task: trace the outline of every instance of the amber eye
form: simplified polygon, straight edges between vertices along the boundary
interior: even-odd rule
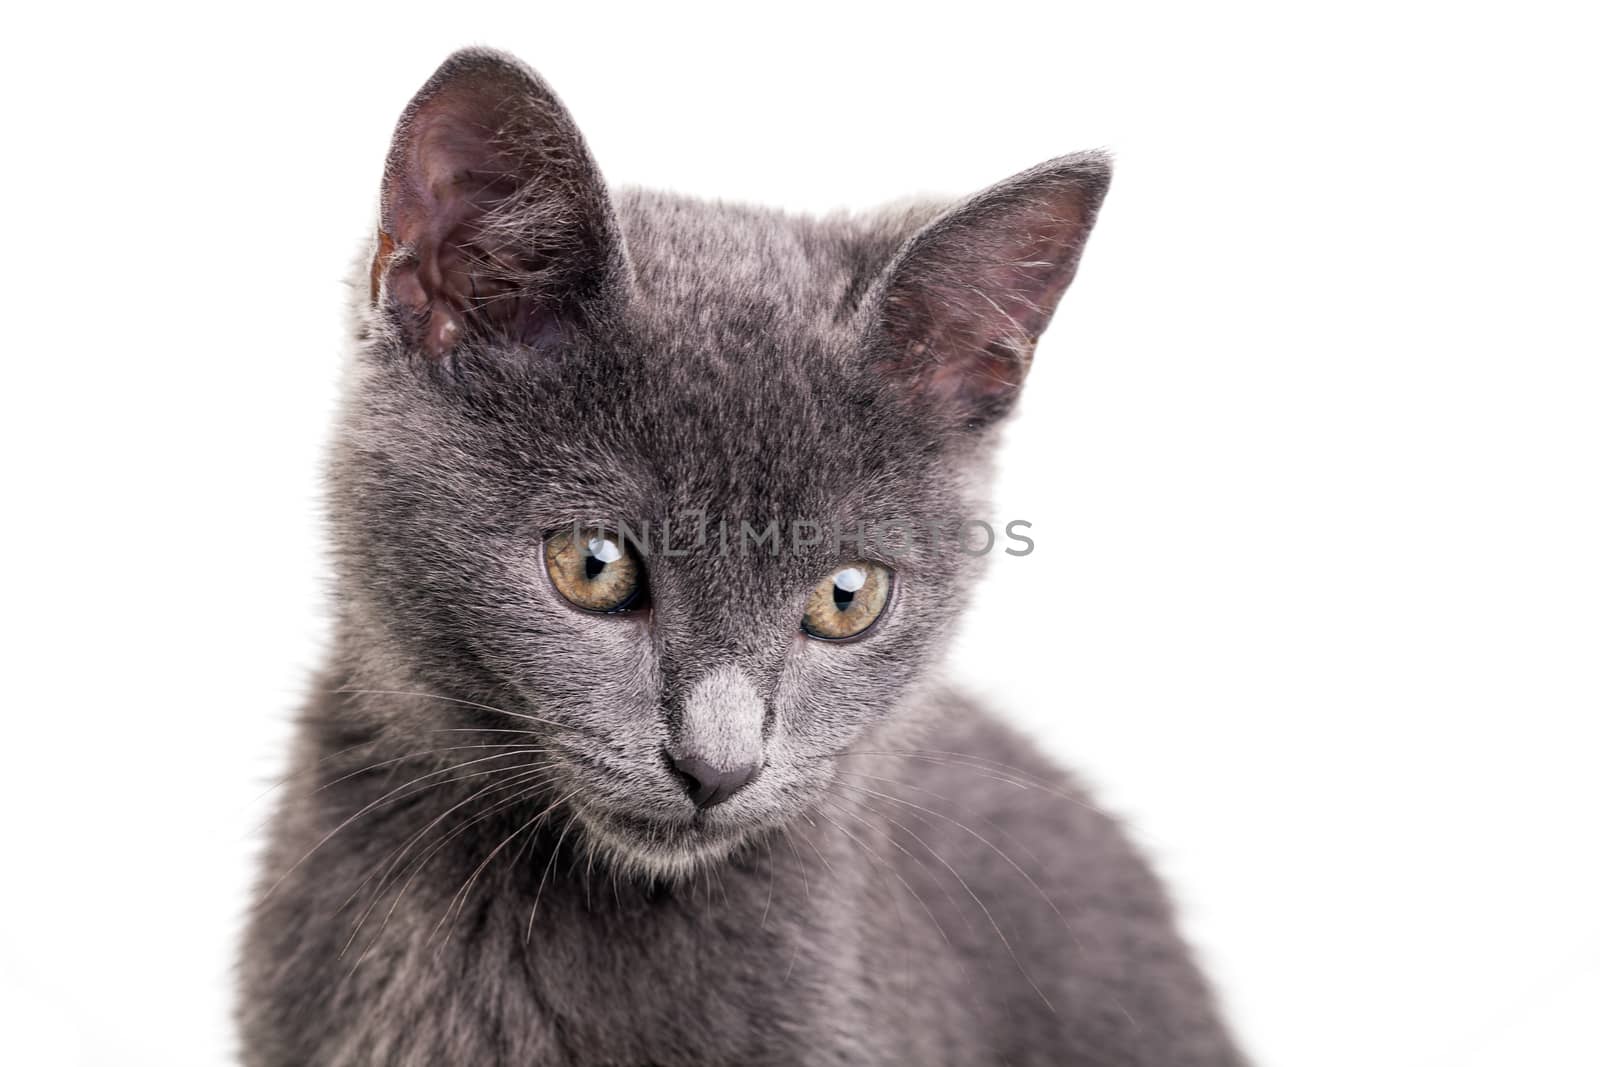
[[[801,624],[804,632],[810,636],[825,640],[842,640],[860,635],[881,615],[887,602],[892,582],[891,572],[883,566],[868,562],[854,562],[838,569],[818,583],[811,592]]]
[[[575,531],[568,529],[552,534],[545,543],[545,563],[554,586],[568,601],[585,610],[609,613],[624,611],[638,604],[644,583],[643,568],[637,556],[628,545],[613,535],[594,528]]]

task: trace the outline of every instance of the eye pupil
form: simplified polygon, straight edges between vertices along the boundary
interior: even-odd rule
[[[833,602],[836,610],[842,613],[847,612],[854,601],[857,593],[865,586],[867,574],[859,567],[848,567],[836,573],[833,577]]]
[[[621,546],[610,538],[596,536],[588,539],[585,545],[584,569],[586,578],[592,581],[600,575],[607,565],[620,559],[623,554]]]

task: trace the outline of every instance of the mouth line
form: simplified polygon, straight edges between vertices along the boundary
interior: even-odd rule
[[[649,841],[674,843],[705,842],[731,836],[727,828],[718,829],[709,824],[704,812],[696,812],[687,818],[670,819],[600,808],[585,808],[582,812],[586,819],[599,824],[615,833],[619,833]]]
[[[684,874],[704,862],[724,857],[747,837],[750,827],[715,827],[709,824],[703,811],[688,818],[671,821],[635,814],[582,806],[575,810],[583,826],[626,865],[654,874]]]

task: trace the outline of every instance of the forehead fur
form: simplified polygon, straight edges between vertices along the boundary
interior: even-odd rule
[[[823,219],[788,214],[772,209],[705,201],[654,191],[627,189],[619,193],[616,203],[639,291],[664,312],[699,317],[709,308],[738,308],[800,331],[848,324],[866,290],[910,234],[937,214],[941,206],[932,202],[905,205],[862,216],[836,215]]]
[[[716,203],[652,192],[624,191],[617,202],[635,286],[614,345],[636,387],[627,401],[656,418],[646,445],[660,458],[677,457],[696,472],[691,483],[742,475],[750,481],[745,487],[699,485],[701,499],[678,504],[760,506],[764,489],[804,493],[808,482],[825,496],[846,490],[837,480],[851,479],[867,494],[880,497],[894,487],[871,484],[915,454],[934,430],[894,403],[894,396],[864,364],[858,306],[863,294],[926,211],[865,217],[805,218],[766,209]],[[787,507],[825,504],[825,500],[789,497]]]

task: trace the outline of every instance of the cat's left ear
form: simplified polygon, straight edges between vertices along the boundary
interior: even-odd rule
[[[408,344],[437,359],[462,342],[479,339],[534,343],[579,320],[626,286],[626,255],[606,187],[570,115],[545,83],[516,58],[487,49],[467,49],[451,55],[413,99],[398,123],[384,174],[377,247],[371,271],[372,303],[386,302],[397,315]]]
[[[975,428],[992,423],[1010,410],[1031,363],[1035,346],[1072,279],[1111,176],[1110,160],[1104,153],[1090,152],[1058,158],[1007,180],[953,207],[912,236],[878,279],[864,302],[871,351],[878,371],[921,403],[957,424]]]

